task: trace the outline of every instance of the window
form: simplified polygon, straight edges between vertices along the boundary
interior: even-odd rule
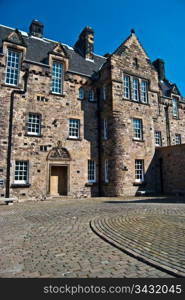
[[[34,135],[40,135],[41,133],[41,115],[39,114],[33,113],[29,113],[28,119],[27,130],[27,134]]]
[[[134,135],[134,139],[141,140],[143,139],[142,130],[142,120],[140,119],[133,119],[133,123]]]
[[[147,103],[148,100],[147,97],[148,92],[147,83],[146,81],[142,80],[141,83],[141,102],[146,103]]]
[[[179,134],[175,134],[175,144],[181,144],[181,135]]]
[[[19,77],[20,59],[20,53],[16,52],[12,50],[8,50],[7,64],[6,69],[6,77],[5,81],[7,85],[8,84],[16,86],[18,85]]]
[[[46,145],[41,145],[40,147],[40,151],[47,152],[48,148],[48,146]]]
[[[123,79],[124,85],[124,90],[123,95],[124,93],[124,98],[129,99],[130,97],[130,80],[129,76],[125,75],[124,76],[124,81]]]
[[[96,165],[94,160],[88,160],[88,182],[95,182],[96,180]]]
[[[38,95],[37,97],[37,101],[42,102],[48,102],[48,99],[43,96]]]
[[[62,88],[63,72],[63,64],[58,62],[54,62],[53,64],[52,71],[52,92],[54,93],[61,94],[62,92]]]
[[[159,131],[155,131],[155,145],[157,146],[161,146],[162,144],[161,136],[161,132]]]
[[[178,103],[176,98],[173,98],[172,101],[172,111],[173,117],[179,118],[178,117]]]
[[[81,86],[79,89],[79,99],[83,100],[84,98],[84,90]]]
[[[108,165],[109,165],[107,158],[105,161],[104,170],[104,174],[105,178],[104,176],[105,183],[108,183],[109,181],[109,171],[108,173],[109,169],[108,171],[109,167]]]
[[[133,80],[133,100],[135,101],[139,101],[139,80],[135,78]]]
[[[103,100],[106,100],[107,94],[107,89],[105,85],[102,87],[102,94]]]
[[[16,161],[15,164],[15,172],[14,183],[24,184],[28,183],[28,161]]]
[[[103,136],[105,140],[108,139],[108,127],[107,120],[105,119],[103,120],[104,124],[104,132]]]
[[[138,182],[143,182],[144,180],[144,160],[135,160],[135,181]]]
[[[89,101],[94,101],[95,99],[94,94],[94,90],[91,89],[89,92]]]
[[[80,120],[76,119],[70,119],[69,122],[69,137],[72,138],[76,139],[80,137]]]

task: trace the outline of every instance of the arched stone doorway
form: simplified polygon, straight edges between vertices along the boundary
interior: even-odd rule
[[[48,160],[49,180],[49,194],[52,196],[67,195],[69,191],[69,175],[70,169],[69,171],[70,161],[71,159],[69,153],[67,149],[63,148],[60,142],[59,141],[57,147],[52,148],[48,155],[47,160]]]

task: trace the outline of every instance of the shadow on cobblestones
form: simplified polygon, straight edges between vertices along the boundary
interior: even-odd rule
[[[119,203],[117,204],[123,203],[127,204],[128,203],[143,203],[147,204],[148,203],[152,204],[153,203],[158,204],[162,204],[166,203],[170,204],[185,204],[185,197],[181,196],[183,197],[169,197],[159,198],[144,199],[146,198],[142,199],[130,200],[129,201],[125,200],[124,202],[124,200],[104,201],[104,203],[115,203],[113,204]]]

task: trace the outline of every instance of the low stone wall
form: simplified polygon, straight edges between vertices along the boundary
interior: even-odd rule
[[[160,177],[161,187],[164,193],[169,194],[185,195],[185,143],[180,145],[169,146],[160,148],[159,147],[156,151],[156,157],[158,161],[160,168]]]

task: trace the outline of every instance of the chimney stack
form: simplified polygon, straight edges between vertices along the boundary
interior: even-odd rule
[[[162,59],[158,59],[154,61],[153,64],[156,69],[158,73],[159,80],[165,80],[165,69],[164,64],[165,64],[163,60]]]
[[[43,33],[44,25],[40,22],[37,20],[33,20],[29,28],[29,34],[33,36],[41,38],[43,37]]]
[[[85,58],[88,59],[93,60],[94,44],[94,32],[92,28],[87,26],[88,27],[85,27],[81,33],[77,42],[75,43],[74,48],[77,52]]]

